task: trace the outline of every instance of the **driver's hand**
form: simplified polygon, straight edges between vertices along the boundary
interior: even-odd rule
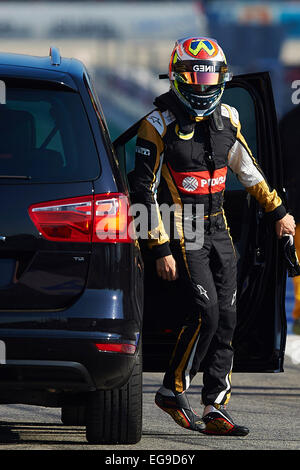
[[[277,221],[276,222],[276,231],[278,238],[282,238],[282,236],[287,235],[295,235],[295,230],[296,226],[295,221],[293,216],[289,214],[286,214],[283,218]]]
[[[164,280],[172,281],[177,279],[178,277],[178,272],[176,262],[173,256],[171,255],[167,255],[167,256],[160,258],[156,260],[156,268],[158,276],[162,278]]]

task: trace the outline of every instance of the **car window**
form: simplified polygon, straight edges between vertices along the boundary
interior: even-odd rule
[[[254,157],[257,158],[257,146],[256,125],[255,108],[253,99],[248,91],[241,87],[232,87],[225,90],[222,98],[222,102],[236,108],[239,114],[241,125],[241,132],[245,139]],[[226,183],[226,190],[240,190],[244,188],[232,171],[228,171]]]
[[[12,87],[8,86],[6,90],[6,104],[0,104],[0,128],[1,132],[0,151],[0,175],[29,176],[29,182],[62,182],[85,181],[97,178],[100,172],[99,158],[87,117],[80,96],[75,92],[53,89],[40,89]]]

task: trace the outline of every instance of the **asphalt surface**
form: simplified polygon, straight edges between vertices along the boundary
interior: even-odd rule
[[[85,427],[65,426],[60,422],[60,409],[20,405],[0,405],[0,450],[105,450],[109,456],[117,455],[117,451],[127,450],[126,455],[135,455],[135,451],[142,450],[154,451],[161,450],[175,454],[179,451],[186,451],[186,455],[193,456],[197,451],[212,450],[300,450],[300,336],[288,335],[287,352],[284,373],[274,374],[233,374],[233,392],[230,405],[228,410],[237,423],[249,426],[250,432],[247,437],[231,437],[205,436],[182,428],[175,424],[170,417],[154,405],[154,395],[161,383],[162,373],[144,373],[143,439],[136,445],[97,446],[88,444],[85,440]],[[194,379],[188,394],[191,404],[195,410],[201,413],[201,406],[199,402],[199,393],[202,381],[202,373]]]

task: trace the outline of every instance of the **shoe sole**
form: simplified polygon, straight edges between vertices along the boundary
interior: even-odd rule
[[[246,436],[249,432],[250,431],[245,429],[244,431],[243,431],[223,418],[215,418],[214,420],[210,421],[206,424],[206,429],[200,432],[207,435],[230,436]]]
[[[173,419],[176,423],[185,428],[188,429],[190,428],[190,424],[187,419],[184,415],[180,410],[174,409],[166,408],[160,405],[156,402],[156,405],[165,412],[169,414]]]
[[[202,434],[209,435],[221,436],[240,437],[244,437],[248,435],[249,434],[249,430],[248,432],[242,432],[236,431],[231,432],[230,430],[226,432],[222,432],[206,431],[204,430],[199,432]]]
[[[186,429],[187,429],[198,432],[202,432],[202,430],[196,430],[192,428],[189,422],[182,411],[178,409],[176,409],[166,408],[159,404],[155,400],[156,405],[165,412],[170,415],[175,422],[180,426]],[[198,426],[201,426],[201,424],[196,422],[195,424],[198,424]],[[203,424],[203,426],[203,431],[205,428]]]

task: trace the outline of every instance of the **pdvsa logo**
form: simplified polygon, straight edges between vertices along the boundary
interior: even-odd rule
[[[207,186],[212,186],[212,187],[220,185],[225,183],[226,179],[226,176],[220,176],[215,178],[209,179],[202,179],[201,182],[201,187],[203,188]]]
[[[186,191],[191,192],[195,191],[198,187],[198,180],[194,177],[187,177],[183,179],[182,184],[183,187]]]

